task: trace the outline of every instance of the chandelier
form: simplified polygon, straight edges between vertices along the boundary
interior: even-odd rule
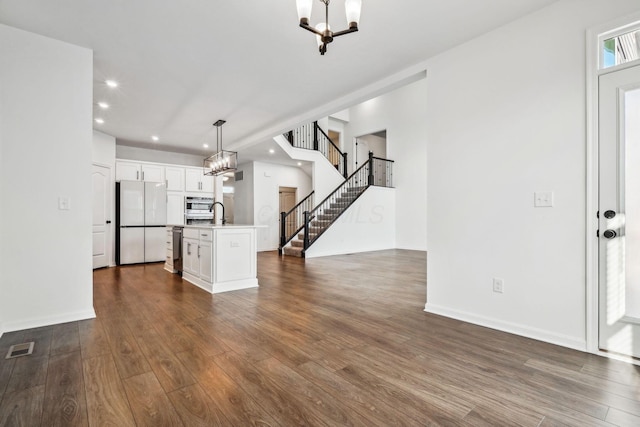
[[[216,153],[209,157],[205,158],[203,166],[204,170],[204,175],[215,176],[221,175],[225,173],[237,170],[237,152],[223,150],[222,143],[222,125],[226,123],[226,120],[218,120],[213,124],[216,128],[216,138],[217,142],[216,147]]]
[[[361,0],[345,0],[346,19],[349,24],[349,28],[345,30],[334,32],[331,31],[328,20],[329,12],[329,6],[330,0],[320,0],[325,6],[325,22],[317,24],[315,28],[309,25],[309,21],[311,13],[313,0],[296,0],[298,13],[301,27],[315,34],[316,34],[320,54],[325,55],[327,48],[327,44],[331,43],[335,37],[358,31],[358,25],[360,17],[361,7]]]

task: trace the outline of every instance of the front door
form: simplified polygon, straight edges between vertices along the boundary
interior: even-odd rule
[[[109,266],[109,256],[111,246],[110,231],[110,205],[109,201],[110,178],[111,170],[107,167],[94,164],[92,174],[92,196],[93,200],[92,207],[93,249],[93,269]]]
[[[640,358],[640,65],[600,76],[599,81],[599,289],[599,348],[602,350]]]

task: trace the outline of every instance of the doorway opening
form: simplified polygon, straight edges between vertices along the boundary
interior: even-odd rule
[[[383,158],[383,159],[387,158],[387,131],[385,130],[359,136],[355,138],[355,169],[359,168],[362,164],[368,160],[369,152],[372,152],[375,157]]]
[[[297,187],[279,187],[279,212],[288,212],[296,206],[297,202]],[[287,237],[293,234],[297,228],[297,224],[292,221],[288,221],[285,225],[285,230]]]

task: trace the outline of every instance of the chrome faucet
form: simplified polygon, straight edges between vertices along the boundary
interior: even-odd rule
[[[223,203],[222,203],[218,201],[216,202],[215,202],[211,205],[210,212],[213,212],[214,214],[213,221],[214,225],[216,222],[215,211],[214,209],[215,205],[219,204],[222,208],[222,225],[226,225],[225,210]]]

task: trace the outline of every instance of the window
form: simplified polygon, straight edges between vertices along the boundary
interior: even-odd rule
[[[602,46],[602,68],[607,68],[633,61],[640,59],[640,30],[637,29],[632,31],[613,37],[604,40]]]

